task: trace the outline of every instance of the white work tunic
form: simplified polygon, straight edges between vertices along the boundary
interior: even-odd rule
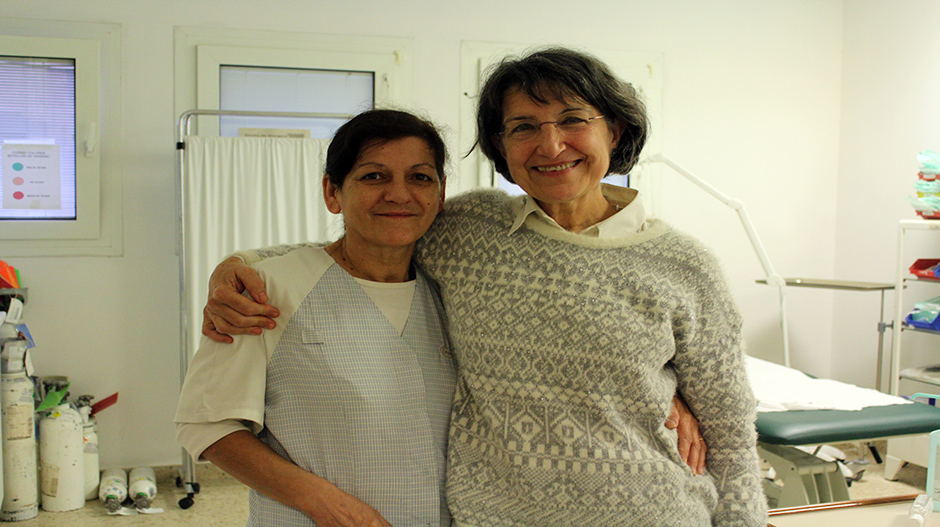
[[[251,354],[205,342],[197,353],[183,389],[177,422],[186,423],[238,419],[249,421],[261,439],[281,455],[371,505],[396,527],[447,526],[451,522],[443,496],[447,430],[454,387],[454,367],[445,338],[442,305],[426,279],[418,272],[415,294],[404,331],[400,336],[360,286],[320,248],[307,248],[259,263],[273,305],[292,307],[277,301],[302,297],[286,324],[279,320],[280,333],[272,348],[271,335],[243,338],[259,340],[255,354],[267,352],[263,398],[246,382],[231,379],[230,374],[251,369],[236,357]],[[314,524],[301,513],[254,491],[250,492],[250,525],[307,526]],[[298,261],[326,267],[320,272],[283,273],[287,269],[296,269]],[[234,387],[227,395],[211,387],[217,382]],[[306,296],[297,295],[297,286],[310,289]],[[292,288],[293,294],[278,293]]]

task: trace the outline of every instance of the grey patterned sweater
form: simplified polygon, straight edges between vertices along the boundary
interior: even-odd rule
[[[458,364],[458,381],[450,430],[447,493],[452,516],[460,527],[643,526],[681,525],[766,526],[766,509],[757,462],[753,395],[746,377],[741,346],[741,320],[715,258],[694,240],[653,219],[643,232],[612,240],[552,231],[537,232],[526,226],[508,235],[513,219],[508,197],[500,191],[475,191],[448,201],[444,211],[425,237],[416,258],[430,276],[439,282],[449,323],[449,332]],[[678,455],[676,434],[662,426],[677,386],[698,419],[708,447],[706,476],[694,476]]]

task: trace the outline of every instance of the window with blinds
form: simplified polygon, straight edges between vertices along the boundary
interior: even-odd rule
[[[357,114],[374,107],[374,72],[341,71],[316,69],[220,65],[220,109],[227,110],[348,114]],[[265,117],[222,116],[220,120],[220,135],[232,137],[244,135],[244,130],[301,129],[314,138],[330,138],[346,120],[345,118],[312,118],[308,119]]]
[[[0,144],[3,160],[0,164],[0,220],[73,220],[77,218],[76,195],[76,80],[74,59],[4,56],[0,55]]]
[[[116,24],[24,20],[0,17],[0,247],[6,256],[30,256],[121,255],[123,250],[121,194],[122,117],[121,26]]]
[[[192,94],[192,106],[178,106],[179,114],[192,108],[246,111],[343,114],[318,118],[287,118],[231,116],[197,118],[194,123],[195,134],[206,136],[229,136],[272,135],[284,137],[328,138],[350,116],[375,107],[401,107],[402,103],[412,100],[412,77],[411,44],[408,39],[394,39],[360,36],[314,35],[283,35],[279,33],[259,32],[207,33],[195,28],[191,33],[178,33],[176,79],[177,89]],[[187,101],[179,96],[177,103]]]

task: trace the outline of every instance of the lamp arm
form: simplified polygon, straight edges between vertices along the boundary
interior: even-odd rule
[[[773,268],[766,253],[762,243],[757,233],[752,224],[745,208],[742,204],[736,211],[752,245],[754,250],[758,257],[766,275],[767,275],[768,285],[782,287],[786,285],[785,281]]]
[[[641,161],[641,163],[659,162],[666,165],[726,205],[735,210],[739,209],[743,205],[738,201],[732,199],[689,171],[665,156],[661,154],[654,154]]]
[[[647,163],[656,162],[664,164],[673,170],[701,188],[706,192],[736,212],[745,230],[751,244],[759,260],[767,278],[769,285],[778,286],[785,285],[785,281],[774,270],[761,241],[751,222],[743,203],[729,197],[686,169],[662,154],[653,154],[640,162]]]
[[[654,154],[640,160],[640,164],[644,164],[656,162],[664,164],[702,189],[710,195],[736,212],[742,225],[766,275],[767,284],[778,288],[780,299],[781,324],[784,352],[784,365],[790,367],[789,341],[787,327],[787,312],[785,298],[786,281],[774,270],[769,258],[742,202],[729,197],[662,154]]]

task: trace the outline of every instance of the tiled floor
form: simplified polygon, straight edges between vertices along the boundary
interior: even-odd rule
[[[15,524],[27,527],[102,527],[175,526],[226,527],[244,525],[247,518],[247,488],[211,465],[199,464],[197,468],[197,479],[200,484],[200,493],[195,496],[195,505],[183,511],[177,503],[185,494],[175,485],[177,467],[157,469],[159,492],[153,507],[163,508],[165,513],[124,517],[109,516],[99,501],[89,501],[84,508],[77,511],[58,513],[41,512],[37,518]],[[926,469],[908,464],[900,471],[898,481],[892,482],[883,479],[883,466],[872,462],[868,465],[861,481],[854,482],[849,490],[852,499],[908,494],[923,492],[926,479]],[[846,452],[848,460],[859,457],[856,444],[837,445]],[[878,446],[884,451],[884,442],[878,442]],[[867,460],[872,457],[866,453]]]
[[[54,513],[41,511],[35,519],[10,524],[28,527],[105,527],[177,526],[226,527],[245,525],[247,518],[248,488],[210,465],[199,464],[197,468],[197,480],[200,484],[200,492],[196,495],[194,505],[186,510],[181,509],[177,503],[185,496],[183,489],[176,487],[177,467],[157,468],[158,494],[153,504],[153,508],[162,508],[164,513],[128,516],[110,516],[100,502],[96,500],[87,502],[84,508],[75,511]]]
[[[927,469],[910,463],[906,465],[900,470],[897,481],[889,481],[884,479],[884,465],[870,462],[867,466],[861,481],[853,482],[849,489],[851,499],[864,499],[888,496],[921,493],[925,492]],[[871,462],[872,457],[868,452],[864,452],[864,456],[859,454],[858,448],[864,446],[857,443],[835,445],[844,451],[848,460],[863,457]],[[886,441],[875,441],[876,446],[883,457],[886,447]]]

